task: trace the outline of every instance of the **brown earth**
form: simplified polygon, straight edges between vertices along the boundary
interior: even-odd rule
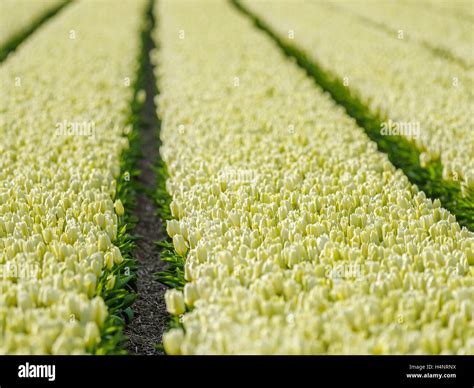
[[[129,338],[126,348],[130,354],[145,355],[151,355],[164,354],[161,350],[156,349],[156,344],[161,344],[167,318],[167,314],[164,299],[166,287],[157,281],[155,274],[165,269],[165,263],[160,260],[160,252],[156,242],[164,238],[162,223],[161,219],[157,216],[157,208],[150,194],[156,190],[156,175],[153,170],[153,166],[159,157],[157,131],[160,124],[156,114],[156,108],[153,100],[156,93],[156,83],[150,58],[146,58],[144,78],[146,97],[142,113],[143,117],[143,124],[141,128],[141,157],[138,163],[140,173],[138,180],[143,188],[137,195],[136,207],[133,214],[139,220],[132,233],[140,237],[132,254],[138,263],[137,280],[137,290],[139,297],[132,307],[134,314],[134,318],[124,331]],[[155,47],[151,39],[146,39],[146,49],[148,53]]]

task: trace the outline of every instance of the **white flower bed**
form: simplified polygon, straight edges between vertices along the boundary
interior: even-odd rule
[[[288,1],[273,0],[269,1],[245,0],[242,2],[269,24],[285,41],[301,48],[324,68],[336,74],[350,90],[358,94],[373,112],[381,112],[386,119],[401,126],[411,126],[413,130],[399,131],[418,146],[421,152],[420,163],[425,166],[429,161],[440,158],[443,166],[443,178],[457,181],[474,190],[474,131],[472,114],[474,81],[474,70],[465,70],[459,65],[435,55],[415,42],[393,37],[350,14],[333,9],[322,2]],[[470,45],[472,50],[472,35]]]
[[[160,0],[155,10],[159,23],[154,35],[161,49],[158,55],[159,109],[162,120],[162,156],[171,174],[166,186],[173,199],[171,209],[174,219],[166,226],[178,254],[186,255],[184,291],[170,290],[165,297],[169,313],[181,316],[184,330],[175,328],[164,335],[164,346],[168,354],[192,354],[441,353],[474,353],[474,281],[470,266],[474,264],[474,235],[455,222],[454,217],[411,185],[404,175],[396,170],[356,124],[264,35],[226,2],[185,2]]]
[[[0,29],[0,48],[14,36],[30,26],[33,23],[40,17],[50,10],[55,8],[65,0],[0,0],[0,12],[1,16]]]
[[[0,140],[0,354],[75,354],[91,351],[100,340],[100,331],[108,314],[103,298],[95,297],[97,282],[104,270],[123,260],[119,249],[112,244],[117,235],[117,216],[114,210],[114,201],[122,151],[128,147],[126,120],[129,114],[133,90],[129,82],[135,78],[140,42],[140,34],[145,1],[127,2],[81,1],[71,5],[31,37],[10,57],[0,65]],[[124,214],[121,202],[116,202],[115,209],[119,215]]]

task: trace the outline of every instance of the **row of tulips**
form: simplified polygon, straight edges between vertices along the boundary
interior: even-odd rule
[[[0,48],[15,36],[19,34],[24,30],[27,29],[41,17],[61,4],[65,2],[65,0],[37,0],[33,1],[29,0],[0,0],[0,9],[2,16],[0,26]]]
[[[462,354],[474,352],[474,274],[474,234],[459,226],[454,216],[411,184],[401,171],[395,169],[358,126],[260,31],[226,2],[193,2],[161,0],[154,9],[159,22],[154,35],[160,49],[156,73],[161,93],[157,101],[162,122],[160,151],[169,171],[167,189],[172,198],[170,209],[173,219],[167,222],[167,232],[172,239],[176,253],[184,258],[185,287],[171,290],[166,293],[167,310],[182,323],[164,334],[164,346],[167,354],[262,354],[427,353]],[[297,13],[299,22],[306,19],[296,7],[285,11]],[[322,17],[305,8],[309,16]],[[314,33],[299,31],[297,37]]]
[[[454,61],[444,58],[410,37],[414,34],[415,27],[405,30],[402,24],[397,29],[395,23],[403,23],[398,19],[392,23],[393,33],[386,31],[382,20],[375,21],[384,28],[377,27],[350,12],[344,12],[339,8],[325,2],[243,0],[242,3],[263,20],[288,44],[298,46],[315,62],[338,77],[351,92],[357,94],[372,112],[378,112],[384,121],[380,129],[380,134],[399,136],[413,142],[420,151],[419,163],[424,167],[440,159],[443,169],[443,177],[446,181],[462,183],[464,194],[474,188],[474,134],[471,111],[473,102],[474,68],[462,66]],[[472,59],[472,34],[464,31],[460,25],[453,30],[461,30],[456,47],[468,47]],[[428,13],[418,12],[417,24],[432,24]],[[446,16],[447,24],[456,26],[456,22],[451,22],[450,16]],[[450,45],[447,37],[439,43]],[[352,8],[345,2],[341,7]],[[424,32],[431,33],[435,28]]]
[[[474,9],[470,1],[463,0],[451,2],[447,2],[440,0],[406,0],[406,4],[415,5],[433,12],[447,16],[469,20],[474,20]]]
[[[101,341],[101,332],[108,315],[106,304],[98,291],[99,286],[113,290],[116,282],[111,270],[123,261],[122,253],[114,243],[118,235],[119,218],[124,214],[123,204],[116,198],[122,153],[128,148],[130,127],[127,123],[133,92],[132,82],[136,73],[145,1],[124,2],[81,0],[70,5],[22,44],[15,53],[0,65],[0,82],[2,86],[0,97],[0,305],[0,354],[79,354],[93,351]]]
[[[423,5],[416,1],[407,3],[395,2],[380,2],[375,4],[366,0],[358,0],[354,1],[338,1],[333,3],[345,10],[362,17],[365,22],[374,24],[391,31],[392,35],[398,37],[402,33],[403,38],[412,39],[423,46],[429,47],[452,58],[460,61],[470,67],[474,67],[474,57],[472,29],[472,21],[455,14],[442,13],[431,7]],[[451,6],[456,9],[455,3]],[[397,15],[396,19],[392,15]]]

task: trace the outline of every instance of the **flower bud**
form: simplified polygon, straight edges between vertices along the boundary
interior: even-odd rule
[[[168,220],[166,229],[168,234],[170,237],[174,237],[175,235],[180,233],[180,228],[179,223],[178,221],[173,219],[174,220]]]
[[[114,204],[114,208],[116,213],[119,217],[124,215],[125,210],[123,205],[120,199],[117,199]]]
[[[173,244],[176,251],[180,256],[185,256],[187,252],[188,248],[184,239],[182,235],[178,234],[173,237]]]
[[[165,299],[166,307],[168,312],[173,315],[178,316],[184,313],[185,311],[185,306],[183,296],[181,292],[174,289],[166,291],[165,295]]]
[[[184,288],[184,300],[186,305],[190,307],[194,307],[194,303],[198,298],[198,294],[196,285],[192,283],[187,283]]]
[[[163,343],[166,354],[171,355],[177,355],[181,354],[181,346],[183,342],[184,338],[184,334],[182,329],[172,329],[167,332],[163,334]]]

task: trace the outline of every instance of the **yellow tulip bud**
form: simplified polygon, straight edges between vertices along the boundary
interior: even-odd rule
[[[175,235],[180,233],[180,228],[179,223],[178,221],[173,219],[174,220],[168,220],[166,229],[168,234],[170,237],[174,237]]]
[[[166,291],[165,296],[165,301],[167,309],[168,312],[173,315],[178,316],[184,313],[185,311],[185,306],[184,302],[183,295],[182,293],[174,289]]]
[[[120,199],[117,199],[114,204],[114,208],[117,215],[119,216],[123,216],[125,211],[124,207]]]
[[[198,298],[198,294],[197,287],[192,283],[187,283],[184,288],[184,300],[186,305],[190,307],[193,307],[194,303],[197,299]]]
[[[84,334],[84,343],[86,347],[90,349],[91,348],[96,344],[100,342],[100,332],[95,322],[87,322],[85,327]]]
[[[180,329],[172,329],[167,332],[163,334],[163,343],[166,354],[171,355],[177,355],[181,354],[181,346],[183,342],[184,338],[184,332]]]
[[[184,239],[182,235],[178,234],[173,237],[173,244],[176,251],[180,256],[185,256],[187,252],[188,248]]]

